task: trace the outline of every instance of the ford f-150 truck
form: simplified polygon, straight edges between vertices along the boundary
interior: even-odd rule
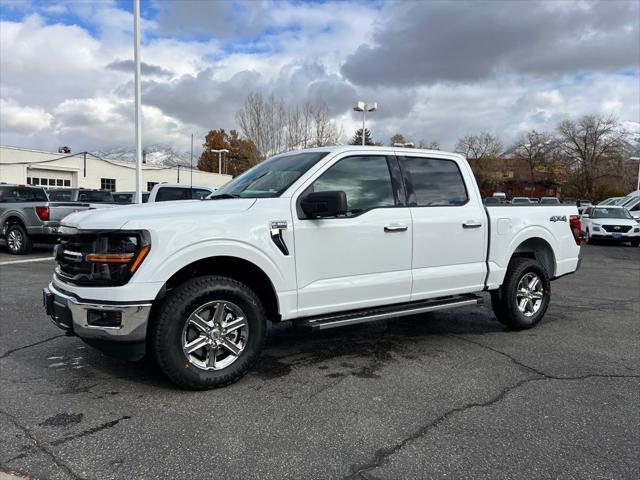
[[[91,205],[82,203],[50,202],[48,196],[43,188],[24,185],[17,185],[1,184],[0,189],[0,236],[5,239],[9,253],[16,255],[26,254],[31,250],[33,243],[38,241],[51,242],[56,241],[58,227],[61,219],[74,212],[88,210]]]
[[[268,321],[290,320],[298,326],[316,330],[478,304],[487,290],[497,319],[514,329],[527,329],[541,322],[551,299],[551,280],[576,271],[579,263],[580,226],[576,206],[484,206],[469,164],[460,155],[439,151],[377,147],[342,146],[304,150],[272,157],[232,180],[208,200],[145,204],[71,215],[64,220],[55,254],[58,265],[44,296],[45,309],[57,325],[105,352],[134,360],[150,355],[170,379],[184,388],[201,389],[223,386],[243,376],[261,353]]]

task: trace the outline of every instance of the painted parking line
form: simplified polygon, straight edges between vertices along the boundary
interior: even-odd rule
[[[55,259],[51,256],[49,257],[42,257],[29,259],[19,260],[8,261],[0,262],[0,265],[19,264],[24,263],[38,262],[43,261],[53,260]]]

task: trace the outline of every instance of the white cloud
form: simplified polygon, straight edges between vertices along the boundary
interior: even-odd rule
[[[30,135],[46,129],[51,125],[52,119],[52,115],[41,108],[20,105],[11,100],[0,99],[0,132],[9,132]]]
[[[191,131],[200,139],[209,128],[235,128],[235,114],[250,91],[276,94],[288,102],[325,101],[348,139],[360,125],[361,117],[350,110],[353,100],[377,101],[380,109],[367,119],[376,140],[385,141],[398,130],[415,140],[439,140],[444,148],[453,148],[457,136],[490,129],[508,142],[524,129],[552,130],[559,119],[595,112],[615,113],[623,120],[640,121],[639,62],[626,60],[636,50],[623,47],[638,39],[638,27],[620,28],[628,22],[615,13],[633,8],[619,2],[609,9],[600,4],[547,2],[526,17],[521,4],[487,3],[492,7],[479,13],[459,1],[453,4],[409,2],[401,4],[349,2],[306,3],[282,1],[214,3],[161,1],[154,5],[159,16],[143,19],[142,61],[147,65],[143,86],[143,137],[145,143],[172,143],[184,150]],[[41,148],[70,144],[75,151],[133,144],[133,79],[128,67],[132,58],[132,15],[112,0],[101,2],[62,2],[11,9],[12,19],[0,22],[1,142]],[[469,60],[467,46],[452,48],[461,37],[445,42],[453,28],[478,43],[474,48],[487,54]],[[540,48],[556,37],[572,48]],[[500,34],[488,38],[478,15]],[[506,45],[510,34],[516,34],[517,45]],[[614,51],[606,59],[603,44]],[[432,29],[418,21],[426,16]],[[381,38],[394,40],[381,46]],[[631,64],[622,72],[615,68]],[[585,69],[576,74],[575,65]]]

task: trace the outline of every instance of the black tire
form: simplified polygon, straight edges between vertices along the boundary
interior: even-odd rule
[[[631,240],[630,243],[632,247],[636,247],[640,246],[640,240],[634,239],[635,240]]]
[[[593,239],[591,238],[589,230],[587,228],[585,235],[585,242],[588,244],[593,244]]]
[[[236,280],[219,276],[201,276],[188,281],[171,291],[163,301],[150,325],[148,343],[153,357],[164,374],[176,384],[186,389],[201,390],[222,387],[232,383],[244,376],[260,355],[266,338],[266,315],[261,301],[251,289]],[[190,317],[201,308],[214,301],[226,302],[241,309],[247,324],[247,337],[244,348],[230,365],[218,370],[206,370],[196,365],[183,350],[183,330]],[[208,338],[206,334],[198,333],[203,338]]]
[[[5,235],[5,239],[9,253],[15,255],[23,255],[29,253],[32,249],[33,245],[32,240],[28,235],[25,228],[19,224],[13,224],[8,227]]]
[[[510,263],[502,286],[497,290],[491,292],[491,301],[493,310],[498,320],[505,325],[518,330],[531,328],[540,323],[548,307],[551,293],[549,276],[545,269],[535,260],[516,256]],[[521,311],[518,304],[518,288],[522,279],[532,276],[538,277],[540,285],[541,297],[537,309],[533,311],[537,299],[531,299],[531,311]],[[530,309],[528,301],[524,310]]]

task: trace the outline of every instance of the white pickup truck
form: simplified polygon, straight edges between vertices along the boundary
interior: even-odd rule
[[[260,355],[268,323],[289,320],[301,327],[321,329],[477,304],[483,291],[490,291],[496,318],[513,329],[530,328],[541,321],[550,302],[550,280],[575,272],[579,264],[580,226],[576,206],[484,206],[468,162],[459,155],[438,151],[376,147],[342,146],[298,151],[270,158],[223,186],[210,200],[134,205],[66,217],[60,230],[61,237],[54,253],[59,264],[44,296],[45,309],[57,325],[107,353],[135,360],[149,354],[172,381],[185,388],[202,389],[226,385],[243,376]]]

